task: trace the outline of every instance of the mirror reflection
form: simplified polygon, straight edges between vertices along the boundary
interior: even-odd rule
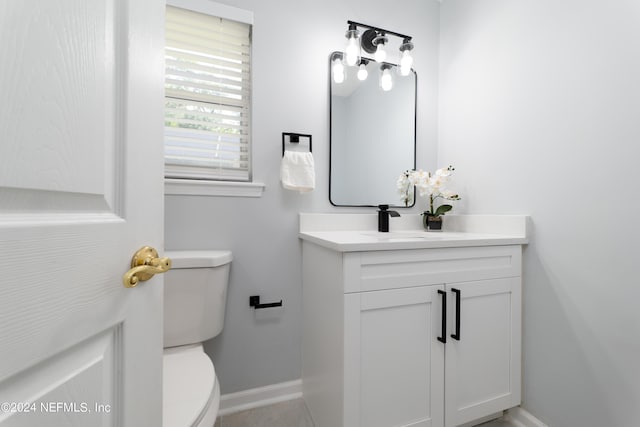
[[[402,76],[395,65],[365,59],[357,66],[346,67],[342,63],[342,53],[334,52],[330,58],[330,105],[331,109],[330,126],[330,202],[336,206],[376,206],[380,204],[387,204],[397,207],[402,207],[396,185],[397,178],[403,171],[415,168],[416,85],[416,75],[414,70],[406,76]]]

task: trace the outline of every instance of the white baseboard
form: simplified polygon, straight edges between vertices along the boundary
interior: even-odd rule
[[[302,397],[302,379],[291,381],[222,395],[218,415],[227,415],[251,409],[295,399]],[[515,427],[549,427],[526,410],[520,407],[515,407],[508,410],[502,419],[509,422]],[[487,418],[492,418],[496,416],[491,416]]]
[[[549,427],[534,416],[530,413],[524,409],[520,407],[516,407],[508,410],[504,418],[506,420],[510,422],[515,427]]]
[[[242,411],[300,398],[302,397],[302,379],[251,389],[234,393],[225,394],[221,396],[220,407],[218,415],[227,415]]]

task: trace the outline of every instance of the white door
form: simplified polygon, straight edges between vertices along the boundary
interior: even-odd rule
[[[424,286],[418,287],[345,294],[345,426],[380,427],[398,426],[411,427],[442,427],[444,423],[444,344],[437,340],[442,331],[442,297],[438,292],[443,286]]]
[[[517,277],[486,280],[452,284],[447,286],[449,308],[448,331],[445,365],[446,369],[445,377],[446,427],[453,427],[503,410],[520,404],[520,374],[521,346],[520,342],[521,312],[521,279]],[[459,311],[456,303],[459,295]]]
[[[129,290],[121,282],[134,252],[145,244],[163,250],[162,150],[163,44],[164,2],[148,0],[2,0],[0,4],[0,269],[0,426],[7,426],[154,426],[161,426],[162,276],[157,276]]]

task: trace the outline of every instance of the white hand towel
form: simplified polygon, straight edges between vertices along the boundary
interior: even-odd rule
[[[284,188],[291,190],[298,191],[301,193],[313,191],[315,187],[315,172],[314,159],[311,152],[285,151],[281,162],[280,177]]]

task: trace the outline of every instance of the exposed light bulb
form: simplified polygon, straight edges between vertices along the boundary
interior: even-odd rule
[[[400,67],[399,71],[402,76],[406,76],[410,74],[413,63],[413,58],[410,52],[413,48],[413,44],[410,40],[410,38],[405,38],[401,46],[400,45],[401,56],[400,63]]]
[[[387,54],[385,49],[385,45],[388,41],[388,39],[383,33],[377,31],[376,36],[372,41],[372,43],[375,48],[374,58],[377,62],[381,63],[386,60]]]
[[[353,66],[357,64],[360,54],[360,50],[359,39],[357,30],[348,30],[346,36],[348,40],[345,50],[345,58],[347,66]]]
[[[377,45],[377,49],[374,55],[374,57],[375,61],[379,62],[383,62],[385,61],[387,56],[386,51],[384,48],[384,44],[385,43],[381,42]]]
[[[332,69],[333,78],[335,83],[339,84],[344,82],[346,77],[344,65],[341,59],[342,58],[337,58],[333,60]]]
[[[366,80],[368,76],[368,72],[364,63],[361,63],[361,64],[357,73],[357,78],[361,81],[362,81]]]
[[[400,73],[402,76],[406,76],[410,74],[413,63],[413,58],[409,50],[404,50],[401,57],[400,64]]]
[[[382,71],[380,78],[380,87],[381,87],[383,91],[389,91],[392,89],[393,85],[393,80],[390,71],[388,67],[384,67]]]

